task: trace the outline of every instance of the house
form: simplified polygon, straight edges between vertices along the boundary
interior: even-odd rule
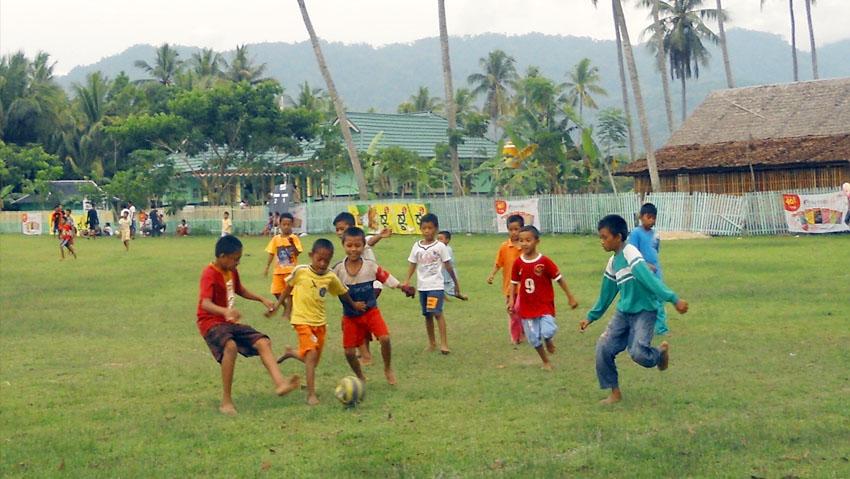
[[[8,204],[11,210],[34,211],[54,208],[56,204],[61,203],[67,208],[77,211],[84,209],[88,200],[87,195],[89,191],[97,191],[103,194],[101,189],[93,180],[57,180],[53,181],[48,181],[47,193],[43,197],[29,194],[25,195]]]
[[[672,135],[665,146],[655,152],[662,191],[703,192],[726,194],[741,194],[754,191],[771,191],[821,187],[839,187],[844,181],[850,181],[850,77],[783,84],[747,87],[714,91],[705,100]],[[648,193],[651,189],[646,161],[640,160],[623,167],[615,174],[635,177],[635,191]]]

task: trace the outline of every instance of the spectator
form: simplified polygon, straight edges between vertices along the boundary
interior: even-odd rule
[[[247,202],[243,199],[241,200],[240,201],[240,209],[245,209],[249,206]]]
[[[97,212],[94,203],[90,203],[90,207],[87,213],[87,220],[86,220],[88,232],[88,237],[94,238],[98,235],[95,234],[99,227],[99,220]]]
[[[158,237],[161,233],[161,219],[158,211],[155,208],[149,211],[149,216],[151,224],[151,236]]]
[[[262,235],[265,236],[269,236],[273,235],[274,229],[274,217],[272,213],[268,213],[268,219],[263,231],[262,230]]]
[[[131,238],[134,238],[136,231],[136,208],[131,200],[128,203],[128,208],[130,224],[130,230]]]
[[[102,230],[102,235],[105,236],[112,236],[113,234],[113,230],[111,224],[108,222],[106,222],[105,225]],[[123,211],[122,214],[123,216]]]
[[[183,236],[188,236],[189,234],[189,226],[185,219],[182,219],[180,224],[177,225],[176,233],[178,237]]]
[[[143,210],[139,210],[138,217],[138,226],[141,230],[142,237],[143,236],[149,235],[150,229],[148,221],[148,214]],[[131,236],[133,233],[133,226],[134,222],[131,222]]]

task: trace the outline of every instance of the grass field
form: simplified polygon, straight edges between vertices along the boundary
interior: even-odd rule
[[[200,271],[211,260],[215,237],[138,239],[127,255],[118,240],[77,241],[80,259],[60,262],[54,239],[0,236],[0,477],[473,477],[698,477],[773,478],[850,477],[850,236],[719,239],[665,242],[661,255],[668,284],[691,304],[691,312],[679,317],[670,306],[671,368],[663,373],[638,367],[625,354],[619,357],[624,402],[612,407],[600,406],[592,352],[611,312],[584,334],[577,333],[577,322],[595,300],[607,255],[594,237],[544,236],[540,250],[558,262],[580,303],[579,311],[569,311],[563,294],[557,297],[559,330],[555,373],[541,371],[536,353],[529,345],[511,348],[499,289],[484,282],[501,236],[457,237],[453,243],[462,287],[472,300],[447,304],[451,356],[422,352],[427,340],[416,302],[390,290],[379,301],[392,333],[398,387],[386,386],[378,363],[370,367],[366,401],[354,411],[344,410],[331,395],[337,380],[350,372],[342,354],[338,304],[331,301],[328,344],[316,377],[322,405],[308,408],[303,391],[278,399],[258,358],[238,358],[233,391],[238,417],[219,415],[220,374],[194,324]],[[270,335],[276,352],[296,341],[293,331],[279,320],[263,318],[260,304],[238,300],[245,322]],[[269,282],[260,275],[266,259],[263,238],[243,238],[245,248],[240,271],[247,288],[267,294]],[[375,248],[379,261],[401,276],[412,238],[394,237]],[[283,364],[284,374],[304,373],[299,363]]]

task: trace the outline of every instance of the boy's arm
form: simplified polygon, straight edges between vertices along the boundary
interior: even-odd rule
[[[576,309],[579,305],[577,301],[569,289],[568,284],[562,274],[557,281],[559,285],[566,295],[568,299],[569,304],[572,309]]]
[[[459,298],[463,299],[463,295],[461,293],[460,287],[454,269],[451,264],[451,260],[444,262],[444,267],[450,276],[455,285],[455,296]]]
[[[487,284],[492,284],[494,280],[496,274],[500,269],[500,265],[497,263],[495,263],[494,266],[487,279]]]
[[[518,283],[511,281],[509,287],[509,300],[507,308],[509,312],[515,312],[515,308],[517,289]]]
[[[346,292],[339,295],[339,298],[344,302],[356,310],[362,312],[366,310],[366,303],[362,301],[354,301],[351,297],[348,292]]]
[[[239,280],[239,291],[236,292],[244,298],[249,300],[256,301],[263,303],[268,310],[272,309],[275,303],[267,298],[260,296],[246,289],[243,284]]]
[[[416,263],[410,262],[409,261],[408,273],[407,271],[407,276],[403,284],[403,286],[409,286],[410,280],[415,272],[416,270]]]
[[[268,276],[269,269],[271,264],[275,257],[274,253],[269,253],[269,255],[267,263],[264,270],[264,276]]]
[[[680,298],[656,276],[652,272],[647,265],[645,261],[636,261],[631,267],[632,274],[641,284],[651,291],[660,299],[665,302],[669,302],[675,305],[676,310],[681,314],[687,313],[688,307],[688,303],[684,300]]]
[[[392,235],[392,230],[388,228],[385,228],[378,233],[379,234],[372,235],[367,242],[368,246],[372,247],[376,245],[381,239],[388,238]]]
[[[400,282],[390,273],[379,266],[377,269],[376,276],[377,280],[391,288],[397,288],[400,286]]]
[[[291,284],[287,283],[276,301],[271,304],[266,314],[265,312],[266,317],[270,317],[291,294],[292,289]]]
[[[580,322],[580,328],[583,332],[590,323],[597,320],[603,315],[617,295],[618,291],[615,279],[606,272],[603,278],[598,300],[591,310],[587,314],[586,318]]]

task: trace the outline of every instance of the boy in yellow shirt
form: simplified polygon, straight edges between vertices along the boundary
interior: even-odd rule
[[[314,244],[310,253],[311,265],[297,265],[286,279],[284,289],[275,305],[266,315],[270,317],[291,294],[292,300],[288,302],[289,311],[285,311],[284,317],[289,317],[292,325],[298,336],[299,344],[298,352],[287,346],[285,354],[278,359],[278,363],[290,358],[297,359],[305,364],[308,397],[307,402],[310,406],[320,403],[315,392],[315,369],[320,359],[326,336],[326,317],[325,302],[328,294],[338,296],[346,303],[359,312],[366,311],[366,303],[362,301],[353,301],[348,293],[348,289],[329,268],[334,249],[333,244],[325,239],[317,239]]]
[[[303,248],[299,237],[292,232],[294,218],[292,214],[288,213],[280,214],[279,233],[273,236],[265,250],[269,255],[267,264],[264,271],[264,276],[268,276],[270,265],[276,260],[271,286],[271,293],[278,299],[285,288],[286,284],[285,278],[290,274],[297,264],[299,254],[303,252]]]

